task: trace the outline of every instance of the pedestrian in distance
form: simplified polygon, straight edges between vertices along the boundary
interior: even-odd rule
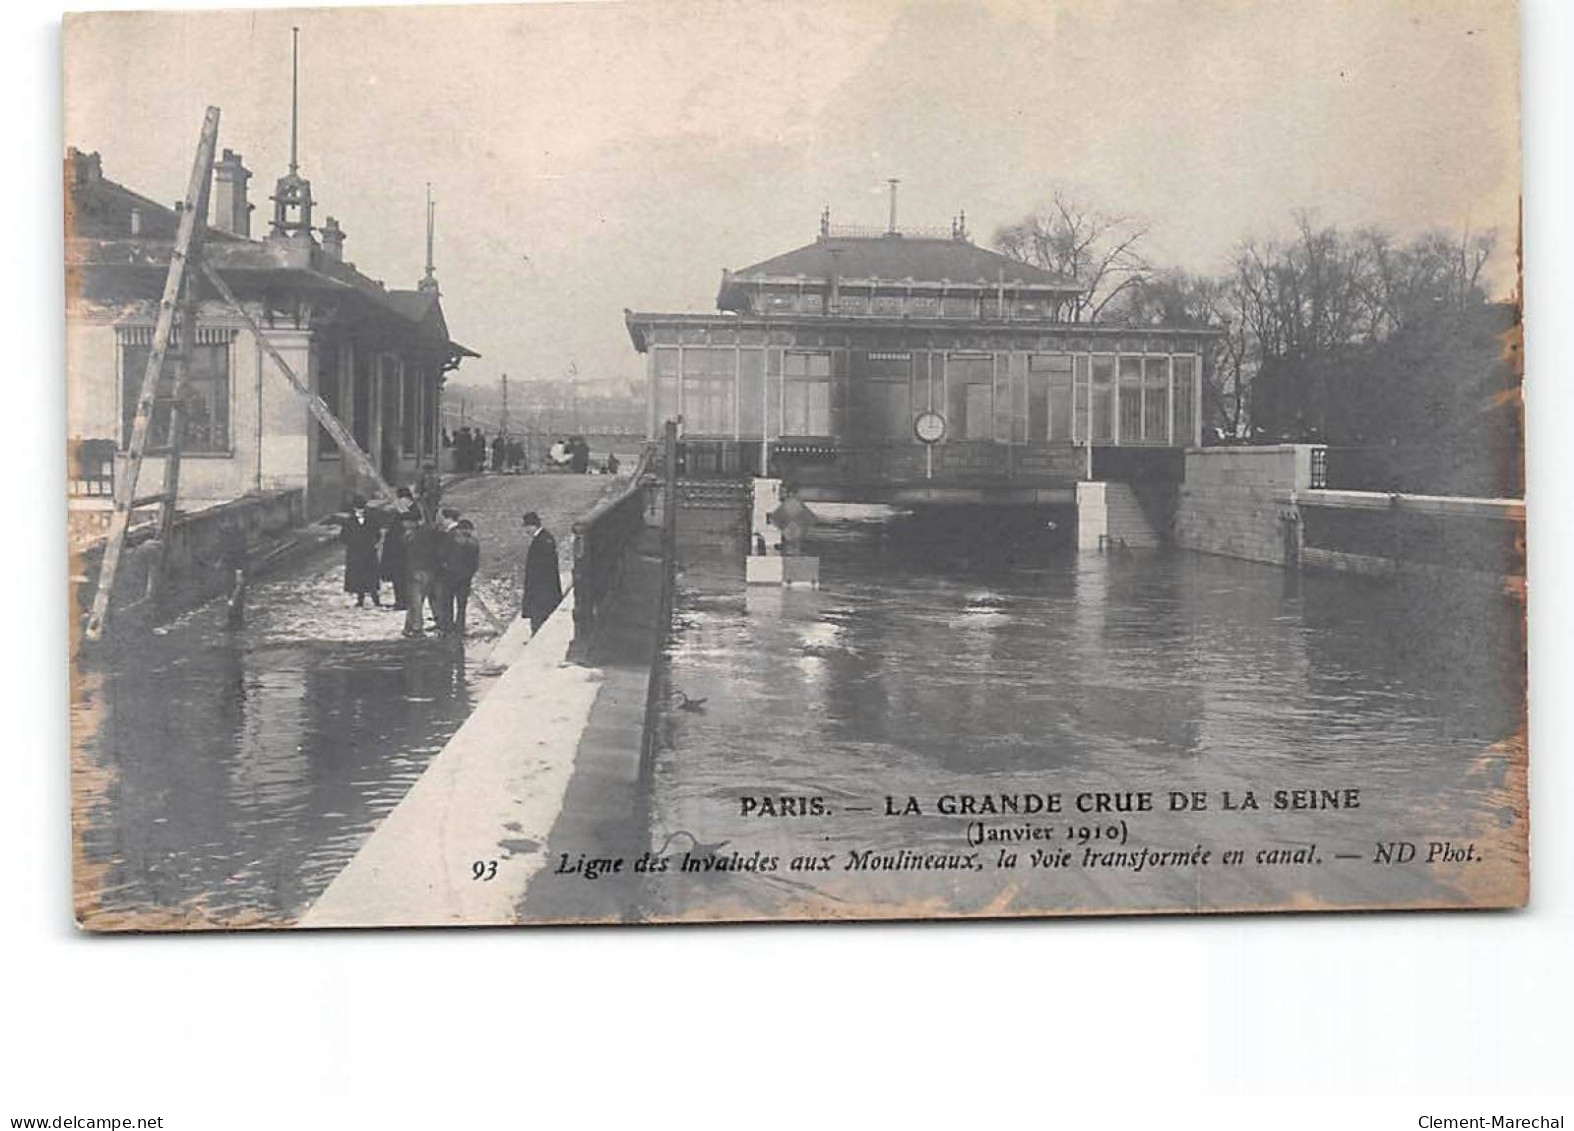
[[[491,445],[492,461],[492,468],[494,472],[500,473],[506,470],[506,453],[509,443],[501,432],[493,440]]]
[[[402,521],[406,531],[407,597],[408,604],[403,635],[407,637],[421,637],[425,635],[425,606],[432,602],[434,615],[438,613],[432,596],[441,563],[441,554],[444,536],[434,524],[423,520],[414,514],[406,514]]]
[[[378,549],[381,532],[380,523],[369,513],[366,499],[358,495],[353,498],[350,512],[340,527],[339,538],[345,545],[344,591],[356,596],[356,607],[364,609],[366,597],[370,596],[374,606],[380,606],[380,592]]]
[[[447,600],[447,629],[462,639],[465,634],[468,604],[474,576],[478,569],[480,556],[480,543],[474,532],[473,524],[467,519],[459,519],[445,536],[440,570],[442,590]]]
[[[522,616],[530,621],[533,636],[540,631],[541,627],[562,600],[562,593],[557,549],[554,537],[543,527],[539,514],[529,510],[522,517],[522,525],[529,541],[525,558],[523,583]]]

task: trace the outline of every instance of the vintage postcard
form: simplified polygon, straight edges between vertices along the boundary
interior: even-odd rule
[[[651,1],[622,3],[75,14],[65,17],[64,230],[75,910],[82,927],[102,931],[976,917],[1520,907],[1529,899],[1517,9],[1503,0]]]

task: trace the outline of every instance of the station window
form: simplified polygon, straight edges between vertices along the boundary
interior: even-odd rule
[[[765,352],[760,349],[743,349],[739,355],[739,432],[741,436],[761,436],[765,412]]]
[[[1178,356],[1173,359],[1174,402],[1174,419],[1173,444],[1188,445],[1194,442],[1195,432],[1194,403],[1195,391],[1195,356]]]
[[[1089,426],[1089,356],[1082,354],[1074,357],[1073,385],[1073,398],[1069,434],[1073,440],[1086,443]]]
[[[679,413],[678,394],[679,352],[676,348],[658,348],[652,351],[652,365],[655,387],[655,424],[658,431],[665,422],[676,420]]]
[[[994,360],[991,355],[977,356],[952,356],[947,358],[946,373],[949,425],[948,432],[953,438],[971,440],[988,440],[994,436]]]
[[[1169,442],[1167,427],[1169,422],[1169,358],[1149,356],[1143,360],[1143,441],[1152,444],[1165,444]]]
[[[782,434],[792,436],[830,436],[830,386],[831,364],[829,352],[789,351],[784,358],[783,389],[784,406]]]
[[[682,410],[685,434],[731,436],[735,434],[734,406],[737,380],[737,351],[731,347],[713,348],[686,348],[682,355]]]
[[[1142,439],[1142,386],[1143,362],[1141,357],[1122,356],[1119,360],[1119,443],[1137,443]]]
[[[1114,438],[1114,398],[1115,358],[1110,355],[1093,355],[1092,360],[1092,411],[1091,438],[1093,443],[1110,443]]]
[[[871,352],[866,357],[864,390],[867,407],[868,432],[874,437],[888,439],[913,439],[911,410],[912,356],[905,352]]]
[[[191,350],[189,366],[181,392],[182,410],[182,454],[227,454],[230,449],[229,421],[230,399],[229,344],[203,344],[200,337]],[[122,446],[128,445],[137,403],[152,344],[128,345],[122,347]],[[169,407],[167,402],[155,403],[147,440],[149,446],[167,446],[169,437]],[[166,359],[161,386],[166,388],[173,375],[170,360],[174,355],[173,345]]]
[[[1030,354],[1028,361],[1028,439],[1070,438],[1071,428],[1073,359],[1068,353]]]

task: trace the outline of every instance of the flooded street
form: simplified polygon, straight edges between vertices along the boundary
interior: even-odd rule
[[[668,710],[654,783],[652,842],[658,848],[679,829],[747,860],[777,856],[778,871],[662,878],[656,893],[656,914],[914,913],[1291,904],[1306,900],[1352,907],[1382,898],[1370,859],[1375,840],[1484,837],[1508,832],[1523,689],[1503,657],[1520,654],[1518,610],[1496,595],[1437,597],[1424,586],[1378,584],[1342,576],[1288,574],[1274,567],[1180,552],[1079,555],[1051,532],[960,530],[953,523],[898,519],[821,524],[808,551],[821,556],[822,588],[781,590],[681,583],[671,686],[705,705],[702,711]],[[1316,867],[1197,869],[1156,876],[1067,866],[945,875],[843,869],[849,853],[971,853],[978,829],[1032,826],[1055,839],[1020,849],[1100,849],[1292,849],[1315,844]],[[979,819],[956,812],[961,797],[1059,793],[1069,812]],[[1274,790],[1359,790],[1358,808],[1273,812]],[[1460,895],[1418,870],[1384,880],[1387,901],[1450,902]],[[820,799],[826,813],[777,815],[744,814],[746,799]],[[1522,850],[1520,826],[1475,877],[1494,884]],[[807,852],[835,855],[835,871],[796,876],[787,861]],[[1210,795],[1206,813],[1167,812],[1169,791]],[[1254,792],[1261,808],[1219,812],[1221,791]],[[923,815],[885,816],[886,796],[918,798]],[[1119,798],[1144,791],[1157,798],[1156,812],[1121,811]],[[1073,798],[1105,793],[1111,812],[1078,814]]]
[[[479,670],[499,631],[473,596],[466,640],[401,640],[403,612],[356,607],[342,588],[342,552],[332,546],[251,588],[243,629],[225,630],[222,608],[210,602],[166,627],[110,644],[81,668],[84,683],[72,724],[84,736],[75,767],[80,865],[102,877],[102,895],[91,910],[98,919],[151,926],[287,924],[310,904],[405,793],[472,710],[492,679]],[[516,615],[522,545],[517,522],[522,508],[536,508],[559,537],[560,559],[568,566],[568,525],[614,481],[588,477],[527,476],[478,478],[455,486],[444,499],[475,521],[484,551],[475,590],[500,621]]]

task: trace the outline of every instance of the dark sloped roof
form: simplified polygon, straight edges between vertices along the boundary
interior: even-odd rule
[[[1053,286],[1069,290],[1080,290],[1078,283],[959,239],[925,238],[891,235],[868,238],[828,237],[732,273],[736,276],[766,275],[829,278],[833,273],[843,278],[930,281],[995,284],[1003,279],[1008,284]]]
[[[176,210],[135,192],[116,182],[99,176],[68,183],[65,201],[68,238],[99,239],[123,239],[131,236],[133,210],[140,215],[139,238],[151,240],[174,241],[179,220]],[[208,226],[204,238],[220,241],[234,240],[238,237]]]
[[[397,313],[418,325],[425,334],[437,341],[450,345],[457,356],[477,358],[479,354],[451,339],[441,308],[438,293],[434,290],[386,290],[381,296],[383,301]]]

